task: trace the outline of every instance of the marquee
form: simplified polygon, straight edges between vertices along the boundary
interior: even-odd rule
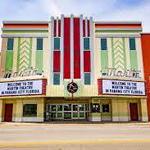
[[[23,80],[25,81],[21,81],[7,82],[1,82],[0,85],[0,96],[15,96],[32,95],[41,95],[46,94],[46,80]]]
[[[145,91],[145,83],[143,82],[132,81],[120,80],[111,80],[103,79],[98,81],[99,95],[101,94],[116,95],[127,95],[140,96],[144,96],[146,94]]]

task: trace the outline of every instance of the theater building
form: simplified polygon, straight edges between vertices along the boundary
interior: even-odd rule
[[[102,122],[118,122],[141,121],[148,121],[147,110],[147,100],[143,68],[143,61],[141,43],[141,39],[142,27],[141,22],[110,22],[94,21],[93,18],[71,16],[67,17],[62,15],[61,17],[51,17],[50,21],[4,21],[2,29],[2,44],[0,58],[0,121],[29,122],[39,122],[59,120],[82,120]]]

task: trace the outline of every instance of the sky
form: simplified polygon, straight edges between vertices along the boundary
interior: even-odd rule
[[[72,14],[75,16],[79,16],[81,14],[88,17],[92,16],[95,21],[142,21],[143,27],[143,31],[146,32],[150,32],[150,0],[0,0],[0,25],[2,28],[2,21],[5,20],[43,20],[45,21],[50,20],[51,16],[59,16],[62,14],[69,16]]]

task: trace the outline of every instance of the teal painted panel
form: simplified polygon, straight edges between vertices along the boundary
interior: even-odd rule
[[[60,49],[60,38],[54,38],[54,50],[58,49],[59,51]]]
[[[101,41],[101,50],[107,50],[107,39],[106,38],[102,38]]]
[[[90,48],[90,43],[88,42],[90,42],[89,38],[84,38],[84,50],[89,50]]]
[[[43,38],[37,38],[37,50],[43,50]]]
[[[7,45],[7,50],[13,50],[14,40],[13,38],[8,38]]]

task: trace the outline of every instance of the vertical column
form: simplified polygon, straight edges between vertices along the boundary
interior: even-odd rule
[[[119,121],[118,107],[118,106],[117,102],[118,104],[117,100],[113,99],[112,102],[112,121],[115,122]]]
[[[74,53],[74,64],[73,62],[74,66],[74,78],[76,79],[80,79],[80,19],[78,18],[74,18],[74,23],[73,21],[74,24],[74,28],[73,30],[74,36],[73,35],[74,39],[73,42],[74,40],[74,51],[73,49]]]
[[[64,46],[64,79],[69,79],[70,77],[70,67],[71,69],[70,62],[70,18],[64,18],[64,44],[63,42]]]
[[[1,57],[0,62],[1,62],[0,65],[0,76],[4,74],[5,70],[6,54],[7,44],[7,38],[2,38],[1,42],[2,41]]]
[[[83,17],[81,14],[80,19],[80,66],[81,78],[82,82],[84,78],[83,73],[84,73],[83,66],[84,66],[83,59]]]
[[[147,99],[142,99],[140,100],[141,108],[141,121],[148,121],[148,117],[147,108]]]
[[[18,49],[18,38],[14,38],[14,49],[13,62],[13,66],[12,71],[15,72],[17,71],[17,63]]]
[[[54,17],[51,17],[51,43],[50,56],[51,60],[50,58],[50,81],[52,85],[53,83],[53,57],[54,43],[54,35],[55,33],[54,29],[55,31],[54,26]]]
[[[70,62],[71,66],[70,64],[71,68],[70,72],[71,76],[71,79],[75,78],[74,77],[74,58],[73,60],[74,56],[74,46],[73,48],[74,44],[74,41],[73,43],[74,39],[73,34],[74,25],[73,18],[74,20],[73,15],[71,15],[70,26]]]
[[[89,40],[90,38],[90,48],[91,54],[90,52],[91,56],[90,55],[91,58],[90,62],[91,70],[91,83],[93,83],[94,79],[94,55],[93,42],[94,37],[93,33],[94,35],[93,24],[93,19],[91,16],[90,19],[88,22],[88,31],[89,29],[88,34],[90,36]]]
[[[3,102],[4,101],[0,100],[0,122],[2,122],[3,116]]]
[[[60,66],[61,64],[60,69],[60,81],[63,82],[64,75],[63,74],[64,62],[63,64],[64,58],[63,60],[64,56],[64,47],[63,43],[64,39],[64,15],[61,15],[61,33],[60,38],[61,36],[60,41],[60,49],[61,53],[60,56],[61,54],[60,59]]]
[[[44,122],[44,98],[40,98],[42,99],[37,100],[37,122]]]
[[[17,122],[21,122],[22,121],[23,113],[23,105],[22,100],[16,100],[16,107],[15,112],[16,110],[15,115],[15,119],[13,119]]]

